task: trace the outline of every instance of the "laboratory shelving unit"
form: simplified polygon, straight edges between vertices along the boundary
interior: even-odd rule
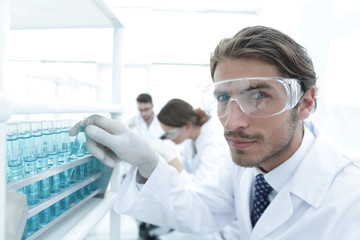
[[[6,188],[7,184],[5,180],[6,149],[6,122],[13,114],[45,114],[68,113],[110,113],[113,118],[120,118],[122,110],[120,102],[121,68],[122,64],[121,53],[123,26],[107,3],[103,0],[1,0],[0,6],[0,129],[0,210],[5,209]],[[71,28],[113,28],[112,102],[112,104],[97,103],[72,105],[59,103],[13,102],[5,97],[3,86],[7,62],[6,45],[7,36],[12,29],[67,29]],[[28,212],[29,218],[65,196],[69,195],[86,185],[98,179],[102,187],[93,192],[69,211],[64,213],[34,234],[30,239],[84,239],[86,236],[103,217],[106,213],[110,212],[110,239],[120,239],[120,216],[112,210],[122,175],[119,164],[113,170],[101,164],[99,172],[68,188],[63,190],[57,195],[30,208]],[[60,166],[13,183],[7,185],[15,188],[19,188],[87,162],[93,160],[93,156],[88,156],[68,164]],[[0,214],[0,240],[5,240],[5,214]]]

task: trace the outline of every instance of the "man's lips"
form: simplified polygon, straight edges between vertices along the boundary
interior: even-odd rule
[[[227,140],[231,147],[239,149],[245,149],[249,147],[255,143],[255,141],[251,140],[245,140],[233,138],[227,138]]]

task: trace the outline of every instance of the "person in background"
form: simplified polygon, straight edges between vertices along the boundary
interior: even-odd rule
[[[156,139],[160,139],[164,133],[160,125],[156,115],[154,111],[154,107],[152,97],[150,94],[144,93],[140,93],[136,99],[137,105],[140,114],[131,119],[130,123],[128,125],[132,130],[144,140],[149,141]],[[156,226],[145,222],[138,222],[139,226],[139,238],[142,240],[153,240],[157,239],[157,235],[156,231],[161,230],[165,232],[169,231],[169,229],[166,230],[160,229]]]
[[[164,130],[166,139],[169,139],[176,144],[184,143],[183,155],[179,158],[175,148],[171,154],[172,148],[167,145],[164,141],[156,140],[151,142],[150,146],[162,156],[169,164],[177,169],[180,173],[180,177],[184,184],[188,184],[205,181],[209,178],[213,181],[219,177],[219,170],[225,161],[230,161],[227,157],[229,150],[223,135],[222,127],[218,119],[209,116],[206,112],[199,108],[195,109],[186,101],[179,99],[172,99],[165,104],[158,114],[158,119],[163,130]],[[203,236],[199,236],[178,232],[172,232],[168,234],[160,236],[160,239],[178,240],[197,239],[201,240],[210,239],[238,239],[236,235],[228,236],[231,232],[228,226],[220,232]]]
[[[121,122],[95,115],[89,117],[73,127],[71,131],[74,135],[81,124],[86,126],[87,144],[89,151],[96,157],[110,166],[121,160],[130,163],[134,166],[121,186],[118,199],[114,206],[116,212],[133,216],[158,224],[166,224],[177,230],[202,234],[219,231],[236,217],[240,239],[258,240],[262,239],[277,240],[301,239],[314,240],[322,239],[331,240],[355,240],[360,238],[360,158],[358,153],[355,154],[341,148],[334,142],[311,120],[307,120],[316,107],[316,76],[311,59],[304,48],[287,35],[275,29],[262,26],[244,28],[233,37],[224,39],[219,43],[211,57],[210,66],[213,84],[204,89],[203,95],[205,104],[209,109],[216,107],[218,116],[224,128],[224,135],[230,149],[232,161],[225,164],[220,171],[218,183],[211,181],[194,184],[190,187],[181,183],[179,174],[143,141],[126,128]]]
[[[164,133],[160,126],[159,122],[156,115],[154,111],[154,107],[151,95],[143,93],[138,95],[136,99],[139,112],[139,115],[133,118],[128,125],[134,132],[147,141],[160,138]]]

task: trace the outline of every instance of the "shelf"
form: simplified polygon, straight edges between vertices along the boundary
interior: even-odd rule
[[[10,25],[11,29],[48,29],[71,28],[101,28],[122,27],[122,25],[106,2],[99,0],[11,0],[10,3]]]
[[[63,219],[68,216],[72,214],[76,209],[80,207],[87,202],[97,194],[98,194],[99,190],[96,190],[88,196],[79,202],[74,205],[65,212],[40,229],[29,237],[26,239],[29,240],[34,239],[38,237],[48,230]]]
[[[94,197],[88,200],[83,204],[79,206],[66,216],[63,217],[47,231],[46,231],[36,238],[38,240],[47,240],[51,239],[66,240],[70,239],[73,240],[78,240],[85,239],[87,234],[92,231],[94,226],[104,217],[107,212],[111,211],[112,208],[117,196],[117,194],[109,192],[103,199],[98,198]],[[121,239],[119,238],[113,238],[116,239]]]
[[[14,190],[22,188],[33,183],[37,182],[41,180],[57,174],[64,171],[75,167],[92,160],[96,158],[93,158],[95,157],[89,156],[84,158],[65,164],[61,165],[55,168],[53,168],[43,172],[37,173],[37,175],[32,176],[24,178],[18,181],[11,183],[13,182],[8,183],[8,186],[14,189]]]
[[[73,193],[89,184],[93,182],[101,177],[101,172],[98,173],[85,179],[78,183],[73,184],[69,187],[65,189],[64,189],[58,193],[56,193],[57,195],[47,199],[44,199],[39,203],[33,206],[30,206],[30,208],[28,212],[28,218],[29,218],[33,216],[57,202]],[[99,190],[96,192],[98,193],[101,191]]]

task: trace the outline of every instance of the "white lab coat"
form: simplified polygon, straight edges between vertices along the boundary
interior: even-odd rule
[[[211,118],[201,126],[199,135],[195,141],[191,140],[187,140],[184,144],[183,155],[181,159],[181,163],[183,167],[183,171],[179,174],[185,184],[201,181],[203,181],[207,178],[218,178],[219,174],[219,166],[222,166],[225,161],[232,161],[225,157],[228,155],[229,149],[228,145],[224,138],[222,126],[217,118]]]
[[[143,139],[147,141],[155,139],[159,139],[164,133],[160,125],[160,123],[158,119],[156,114],[154,114],[154,118],[152,122],[148,126],[147,124],[140,114],[139,115],[134,117],[129,124],[131,129],[139,136],[143,138]]]
[[[161,160],[153,173],[141,189],[135,181],[138,176],[135,168],[128,175],[121,187],[118,200],[114,207],[115,211],[131,215],[144,220],[158,224],[167,224],[176,229],[183,231],[195,232],[201,234],[219,230],[236,216],[238,220],[238,227],[241,240],[258,240],[262,239],[283,240],[304,240],[360,240],[360,158],[345,155],[310,123],[307,125],[316,138],[312,146],[306,154],[290,179],[277,194],[254,227],[251,227],[250,215],[253,180],[254,176],[253,169],[240,167],[230,162],[223,166],[220,176],[220,187],[215,183],[193,185],[190,187],[182,186],[177,173]]]

